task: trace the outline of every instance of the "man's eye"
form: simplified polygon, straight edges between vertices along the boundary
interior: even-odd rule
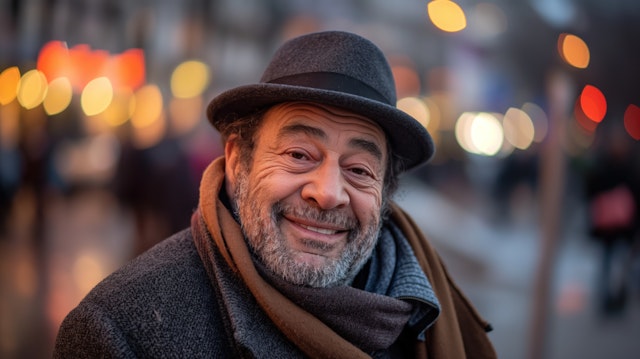
[[[292,158],[300,160],[303,160],[308,158],[304,153],[298,152],[289,152],[289,154]]]
[[[366,169],[360,168],[353,168],[352,167],[351,172],[359,176],[372,176],[372,174],[368,171]]]

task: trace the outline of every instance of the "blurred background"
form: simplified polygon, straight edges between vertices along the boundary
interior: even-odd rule
[[[210,99],[225,89],[257,81],[275,48],[288,38],[313,31],[333,29],[352,31],[370,39],[383,50],[391,62],[398,90],[398,106],[424,123],[435,139],[438,153],[431,164],[405,175],[396,200],[412,214],[440,252],[455,279],[494,328],[490,334],[500,358],[640,358],[640,255],[638,226],[640,109],[640,2],[633,0],[435,0],[209,0],[159,1],[89,0],[0,0],[0,358],[50,358],[57,329],[64,317],[98,281],[169,234],[185,227],[197,202],[198,180],[207,163],[222,153],[218,134],[208,125],[203,110]]]

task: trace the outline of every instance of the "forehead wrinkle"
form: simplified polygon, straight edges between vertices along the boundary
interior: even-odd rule
[[[294,124],[287,125],[281,128],[278,134],[278,140],[288,135],[294,135],[302,133],[307,135],[313,137],[320,139],[325,140],[327,139],[327,135],[322,129],[315,127],[307,125],[294,123]]]

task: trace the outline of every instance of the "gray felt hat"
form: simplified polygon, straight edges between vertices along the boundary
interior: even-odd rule
[[[306,101],[331,105],[348,110],[373,120],[385,131],[394,153],[402,159],[405,171],[427,162],[434,154],[434,145],[431,137],[423,125],[406,113],[396,108],[396,96],[394,80],[391,70],[381,50],[370,41],[352,33],[337,31],[327,31],[304,35],[290,40],[278,49],[264,73],[259,83],[237,87],[222,93],[211,101],[207,109],[207,116],[214,127],[267,106],[290,101]]]

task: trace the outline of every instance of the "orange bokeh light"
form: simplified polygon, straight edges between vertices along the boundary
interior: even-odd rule
[[[572,66],[582,69],[588,67],[590,60],[590,52],[586,43],[579,37],[575,35],[563,33],[558,37],[558,51],[563,60]]]
[[[49,82],[59,77],[69,77],[71,68],[69,68],[70,56],[66,43],[59,41],[50,41],[42,47],[39,53],[37,61],[37,69],[43,73]]]
[[[70,80],[74,89],[80,91],[93,79],[100,77],[108,59],[109,53],[103,50],[92,51],[88,45],[81,44],[73,47],[69,51],[70,57],[70,61],[69,65],[73,71]]]
[[[130,90],[135,90],[142,86],[145,82],[145,71],[144,54],[141,49],[129,49],[118,55],[112,56],[109,63],[107,77],[109,77],[114,87],[119,88],[126,88]]]
[[[632,104],[627,107],[627,108],[624,114],[624,126],[627,132],[630,136],[636,140],[640,140],[640,107]]]
[[[75,92],[79,93],[92,80],[99,77],[106,77],[118,88],[122,87],[133,91],[143,85],[145,81],[145,71],[144,54],[141,49],[129,49],[119,54],[111,54],[104,50],[92,50],[87,44],[80,44],[68,49],[66,44],[61,41],[51,41],[44,45],[39,54],[37,62],[37,69],[44,73],[49,82],[59,77],[67,77],[71,83]]]
[[[603,120],[607,110],[607,104],[606,99],[604,95],[599,89],[594,86],[590,85],[586,85],[583,90],[580,96],[580,106],[584,114],[591,120],[598,123]]]

